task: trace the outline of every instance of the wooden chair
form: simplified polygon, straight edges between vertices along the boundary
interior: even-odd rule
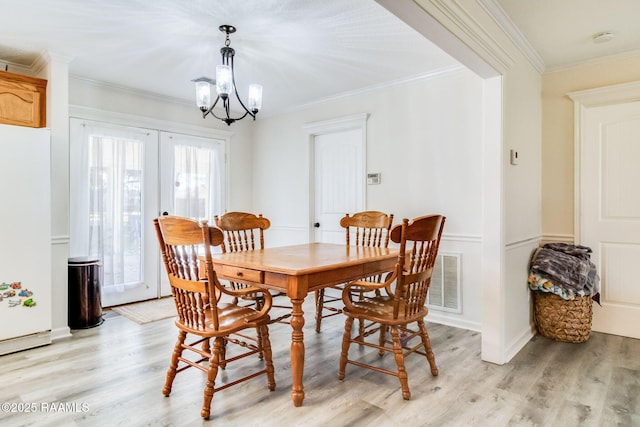
[[[366,246],[375,247],[388,247],[389,239],[389,234],[393,220],[393,214],[388,214],[377,211],[366,211],[356,213],[351,216],[347,214],[340,220],[340,224],[345,230],[346,245]],[[322,319],[338,315],[342,312],[342,300],[341,293],[344,285],[339,285],[315,291],[316,315],[316,332],[320,333]],[[381,276],[377,275],[362,280],[377,282],[381,281]],[[340,291],[340,295],[335,295],[331,294],[331,289]],[[330,304],[339,302],[339,308]],[[361,330],[363,326],[361,322],[360,326]]]
[[[274,370],[268,328],[271,297],[266,291],[262,297],[263,303],[259,311],[253,308],[222,301],[223,296],[227,299],[261,293],[260,289],[248,287],[236,290],[227,289],[220,285],[213,267],[210,247],[220,245],[223,240],[222,230],[209,226],[205,220],[200,223],[190,219],[172,216],[164,216],[153,220],[175,303],[178,317],[175,323],[179,332],[162,392],[169,397],[176,374],[192,366],[206,373],[207,378],[201,415],[205,419],[209,419],[211,403],[214,393],[263,374],[267,376],[268,390],[275,390]],[[264,359],[264,368],[230,382],[216,386],[215,382],[219,368],[224,369],[227,364],[255,354]],[[238,353],[227,359],[227,343],[238,344]],[[182,355],[185,350],[196,355],[195,360]],[[193,342],[186,343],[188,334],[196,336]],[[248,335],[246,329],[255,329],[255,337]],[[210,349],[210,340],[214,339],[213,350]],[[198,259],[204,254],[204,264]],[[203,264],[206,271],[201,271]]]
[[[407,374],[404,363],[404,357],[412,353],[418,353],[427,357],[432,376],[438,376],[438,371],[424,320],[428,312],[425,303],[445,221],[445,216],[437,215],[418,217],[410,222],[406,219],[391,230],[391,240],[400,244],[398,260],[394,272],[381,284],[362,281],[354,281],[345,286],[343,291],[344,313],[347,317],[345,324],[339,368],[339,379],[343,380],[347,363],[395,376],[400,380],[403,399],[410,400],[410,394]],[[387,352],[393,352],[398,370],[393,371],[374,365],[348,358],[348,351],[351,343],[378,349],[378,354],[382,356]],[[380,332],[378,344],[364,340],[375,331],[359,332],[355,337],[350,336],[353,323],[355,318],[372,322]],[[410,347],[410,343],[415,336],[420,336],[420,342]],[[364,293],[363,297],[354,298],[353,289]],[[389,328],[391,332],[391,341],[386,341],[386,333]],[[415,322],[419,330],[412,330],[407,327]],[[384,289],[387,295],[380,295],[375,292]],[[400,339],[401,332],[407,333],[406,338]]]
[[[270,227],[270,221],[261,214],[257,215],[251,213],[241,212],[228,212],[221,216],[215,216],[216,225],[223,231],[224,237],[222,244],[222,249],[223,253],[230,252],[237,252],[259,250],[264,249],[264,231]],[[272,304],[272,308],[287,309],[283,314],[271,320],[271,323],[288,323],[283,321],[291,316],[291,311],[292,307],[285,305]],[[263,302],[261,296],[264,294],[248,295],[243,296],[243,300],[250,301],[259,310]],[[231,289],[241,289],[252,286],[250,283],[239,281],[229,281]],[[283,293],[273,293],[272,297],[287,296]]]

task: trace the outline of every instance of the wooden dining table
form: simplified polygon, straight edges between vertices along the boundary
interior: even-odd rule
[[[214,268],[219,278],[251,284],[261,288],[282,291],[292,300],[292,315],[290,319],[292,334],[290,353],[292,372],[292,392],[291,396],[294,406],[301,406],[304,399],[303,377],[305,352],[303,328],[305,322],[302,307],[305,297],[312,292],[330,286],[393,270],[397,259],[398,250],[393,248],[383,248],[348,246],[343,244],[321,243],[311,243],[242,252],[235,252],[212,255]]]

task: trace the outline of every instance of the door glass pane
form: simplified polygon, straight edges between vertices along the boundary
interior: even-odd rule
[[[220,193],[220,180],[221,166],[217,150],[204,147],[197,147],[189,145],[176,144],[173,149],[174,158],[173,203],[175,215],[198,219],[211,219],[215,215],[220,213],[221,206]]]
[[[160,136],[161,146],[160,162],[161,198],[161,211],[174,215],[200,220],[205,219],[211,222],[215,216],[225,212],[225,141],[220,139],[206,138],[181,134],[162,132]]]
[[[102,260],[104,273],[103,284],[105,288],[139,284],[143,281],[142,242],[142,232],[141,223],[142,213],[143,163],[143,141],[136,140],[92,135],[89,142],[89,174],[90,182],[89,205],[89,255],[98,257]]]

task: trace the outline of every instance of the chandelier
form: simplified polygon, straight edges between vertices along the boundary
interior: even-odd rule
[[[262,86],[258,84],[250,84],[247,102],[247,107],[241,100],[236,87],[234,72],[234,60],[235,50],[230,47],[230,40],[229,35],[237,31],[233,25],[221,25],[218,29],[226,34],[225,46],[220,49],[222,59],[222,63],[216,67],[216,77],[215,81],[203,76],[194,80],[196,87],[196,99],[197,105],[202,112],[204,118],[209,114],[229,125],[236,121],[243,119],[249,114],[254,120],[262,104]],[[235,95],[245,113],[238,117],[232,118],[230,112],[230,105],[231,97]],[[214,102],[211,104],[211,86],[215,85],[217,96]],[[221,101],[222,111],[217,113],[214,109]]]

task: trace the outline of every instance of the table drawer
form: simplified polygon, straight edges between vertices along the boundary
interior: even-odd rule
[[[233,280],[234,278],[240,281],[244,281],[258,283],[264,283],[264,272],[262,271],[236,267],[230,266],[222,266],[219,270],[219,275],[229,280]]]

